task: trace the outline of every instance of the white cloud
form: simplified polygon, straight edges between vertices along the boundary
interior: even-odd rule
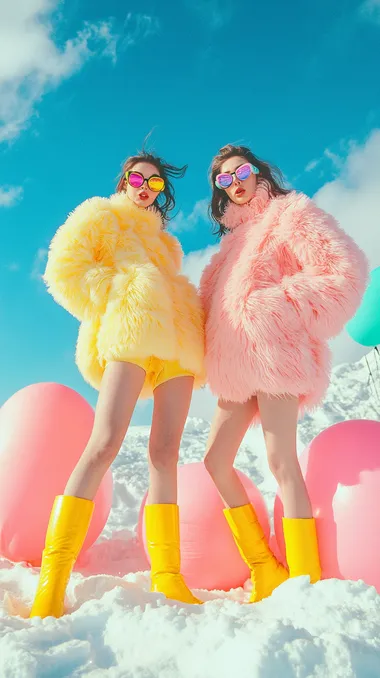
[[[21,199],[23,191],[23,187],[0,187],[0,207],[11,207]]]
[[[367,0],[361,5],[360,10],[362,16],[370,20],[373,20],[380,23],[380,0]]]
[[[48,90],[58,86],[62,81],[81,69],[90,58],[103,57],[116,61],[118,47],[126,47],[135,43],[137,39],[145,38],[157,29],[157,25],[152,17],[128,14],[122,37],[114,29],[114,23],[111,19],[95,22],[85,22],[79,32],[61,45],[56,40],[56,31],[53,22],[54,14],[60,4],[60,0],[8,0],[0,3],[0,142],[8,141],[16,138],[27,125],[35,111],[36,105]]]
[[[190,9],[197,13],[203,23],[213,30],[218,30],[227,24],[232,18],[234,10],[234,4],[233,0],[185,0],[185,5]]]
[[[61,46],[56,45],[52,16],[59,4],[59,0],[12,0],[0,4],[0,141],[10,140],[16,137],[27,124],[34,111],[35,105],[47,90],[55,86],[81,68],[86,61],[95,54],[115,58],[115,45],[116,37],[112,32],[110,22],[86,23],[76,36],[68,40]]]
[[[48,253],[48,250],[44,248],[39,248],[34,259],[33,265],[31,273],[31,278],[34,280],[41,281],[46,265]]]
[[[117,60],[117,54],[120,36],[113,31],[112,22],[111,20],[107,20],[99,23],[96,27],[96,39],[103,43],[100,55],[104,57],[109,57],[114,65]],[[89,56],[93,56],[96,54],[94,52]]]
[[[332,181],[326,184],[318,191],[314,197],[319,206],[335,216],[347,233],[353,237],[369,258],[371,268],[378,267],[380,260],[380,129],[375,129],[363,145],[351,143],[351,149],[342,167],[339,175]],[[334,363],[351,362],[359,359],[369,351],[351,340],[345,330],[332,344]]]
[[[326,148],[323,153],[323,155],[319,158],[311,160],[306,166],[304,171],[308,173],[312,171],[321,165],[325,159],[329,160],[335,169],[339,170],[344,166],[344,161],[341,156],[335,153],[328,148]]]
[[[209,262],[212,256],[218,249],[220,245],[212,245],[214,246],[209,246],[205,249],[191,252],[184,257],[183,267],[183,271],[197,287],[199,284],[202,273],[205,267]]]
[[[344,228],[359,244],[368,256],[372,267],[379,265],[380,257],[380,129],[375,129],[363,145],[351,144],[351,150],[346,159],[338,176],[332,181],[327,183],[318,191],[314,197],[318,205],[335,216]]]
[[[339,169],[343,167],[344,163],[344,162],[340,156],[329,149],[327,147],[324,152],[324,156],[329,159],[334,167]]]
[[[157,34],[160,29],[160,25],[159,20],[155,17],[143,14],[134,14],[130,12],[127,15],[124,23],[125,35],[123,42],[126,46],[131,46],[141,41],[142,40]]]
[[[195,205],[190,215],[186,216],[182,210],[178,214],[170,223],[170,230],[176,233],[194,230],[198,225],[199,221],[207,222],[207,217],[209,201],[208,199],[200,199]]]
[[[320,163],[320,159],[314,159],[307,164],[305,168],[305,172],[310,172],[314,170],[318,165]]]

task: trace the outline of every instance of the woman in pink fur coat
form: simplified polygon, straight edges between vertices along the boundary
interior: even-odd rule
[[[255,156],[248,148],[228,145],[221,150],[212,163],[211,176],[213,191],[211,211],[222,239],[220,248],[204,271],[201,282],[201,293],[206,313],[206,364],[210,389],[219,399],[209,438],[205,463],[226,505],[225,515],[241,554],[252,572],[252,602],[265,598],[289,576],[309,575],[312,583],[321,577],[316,527],[308,494],[297,458],[296,432],[299,415],[321,403],[329,382],[330,356],[327,340],[339,334],[359,306],[367,281],[367,262],[363,253],[332,217],[321,210],[306,196],[283,188],[280,172]],[[284,506],[283,524],[288,568],[280,564],[270,550],[251,504],[233,466],[239,446],[250,424],[259,418],[264,432],[269,465],[279,485]]]

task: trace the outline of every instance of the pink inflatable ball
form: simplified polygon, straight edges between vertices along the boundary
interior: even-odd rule
[[[380,486],[380,423],[372,420],[353,420],[336,424],[321,432],[302,453],[300,461],[317,521],[317,526],[323,578],[336,578],[348,580],[363,580],[366,584],[374,586],[380,594],[380,512],[379,508]],[[274,512],[275,530],[280,551],[285,558],[285,548],[282,527],[283,506],[279,496],[276,496]]]
[[[36,566],[40,564],[49,517],[55,496],[63,493],[67,481],[89,438],[92,428],[94,416],[93,410],[84,398],[72,389],[56,383],[37,383],[24,388],[13,395],[0,409],[0,555],[14,562],[26,561]],[[104,478],[96,497],[92,522],[83,549],[89,548],[101,533],[108,518],[112,502],[112,476],[110,470]]]
[[[189,463],[178,467],[178,502],[180,510],[181,552],[181,570],[189,586],[194,589],[223,590],[228,591],[232,588],[243,586],[250,574],[237,549],[223,512],[224,505],[209,474],[203,463]],[[270,532],[268,515],[262,495],[246,475],[238,471],[239,476],[243,483],[250,500],[254,505],[267,539]],[[144,510],[146,494],[141,505],[138,527],[139,537],[149,561],[145,537]]]

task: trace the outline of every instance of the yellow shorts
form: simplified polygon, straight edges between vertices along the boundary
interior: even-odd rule
[[[162,360],[153,356],[152,357],[141,359],[129,359],[128,362],[139,366],[145,370],[146,374],[146,379],[153,390],[162,384],[176,377],[189,376],[194,377],[194,374],[186,370],[180,365],[178,361],[172,361]]]

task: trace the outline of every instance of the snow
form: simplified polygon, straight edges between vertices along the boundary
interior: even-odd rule
[[[290,580],[274,592],[271,598],[254,605],[245,604],[249,597],[248,587],[230,592],[194,592],[207,602],[202,606],[186,606],[149,592],[148,563],[135,535],[140,504],[147,486],[146,451],[149,427],[132,427],[114,464],[114,503],[107,525],[96,545],[81,557],[68,587],[69,614],[58,620],[23,619],[32,600],[38,577],[37,571],[22,564],[14,565],[0,558],[0,678],[82,677],[143,678],[336,678],[378,678],[380,674],[380,595],[362,582],[322,581],[312,587],[306,577]],[[299,452],[321,430],[338,421],[355,418],[379,419],[380,403],[375,387],[380,381],[375,352],[366,357],[375,377],[370,382],[366,358],[355,364],[335,367],[330,388],[323,406],[314,415],[306,417],[299,427]],[[267,468],[263,437],[259,428],[248,432],[239,451],[237,467],[250,476],[258,486],[271,510],[277,487]],[[181,464],[202,460],[210,423],[192,417],[187,422],[181,446]]]

